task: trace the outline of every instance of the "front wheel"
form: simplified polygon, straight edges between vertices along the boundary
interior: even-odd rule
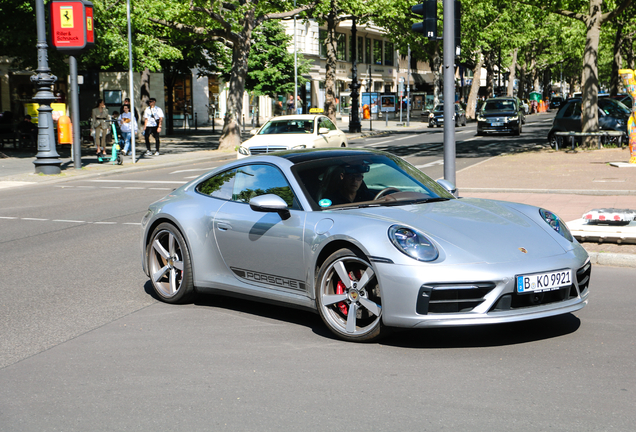
[[[317,306],[321,317],[329,329],[341,339],[356,342],[368,342],[379,338],[383,330],[381,315],[382,311],[381,294],[377,278],[373,269],[363,254],[347,249],[341,249],[329,256],[320,269],[317,280],[316,289],[316,296]]]
[[[316,300],[320,316],[330,330],[342,339],[353,342],[367,342],[378,339],[384,330],[382,323],[382,302],[379,284],[375,272],[363,254],[355,252],[349,249],[340,249],[329,257],[322,266],[318,275],[316,287]]]
[[[169,223],[162,223],[154,230],[147,248],[147,265],[155,293],[164,301],[168,303],[185,303],[190,300],[194,292],[190,254],[185,240],[177,228]]]

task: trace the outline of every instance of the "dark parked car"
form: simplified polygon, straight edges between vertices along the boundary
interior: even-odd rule
[[[444,123],[444,105],[439,103],[429,115],[429,127],[441,127]],[[465,126],[467,122],[466,117],[466,112],[459,103],[455,103],[455,113],[454,118],[456,127],[460,126]]]
[[[519,99],[512,97],[499,97],[487,99],[477,114],[477,135],[483,135],[489,133],[510,133],[518,136],[522,131],[522,124],[525,123],[525,116]]]
[[[555,135],[555,132],[579,132],[582,130],[581,119],[581,98],[573,98],[565,101],[555,116],[552,127],[548,135],[548,140],[553,148],[559,139],[559,147],[562,147],[562,139]],[[620,131],[626,134],[627,122],[631,112],[625,105],[611,98],[598,98],[599,129]]]
[[[549,108],[552,109],[558,109],[564,101],[563,97],[559,96],[555,96],[551,98]]]
[[[633,102],[632,97],[626,94],[619,94],[614,96],[609,96],[609,98],[616,100],[622,103],[626,106],[631,109],[633,105]]]

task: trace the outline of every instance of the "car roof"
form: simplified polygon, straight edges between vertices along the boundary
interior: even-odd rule
[[[283,158],[288,160],[294,164],[323,159],[336,158],[351,156],[372,155],[385,154],[387,153],[377,150],[368,149],[334,148],[316,148],[312,149],[303,149],[282,151],[268,154],[268,156],[274,156]]]
[[[298,115],[293,115],[279,116],[271,118],[269,121],[284,120],[312,120],[318,117],[324,116],[324,114],[302,114]]]

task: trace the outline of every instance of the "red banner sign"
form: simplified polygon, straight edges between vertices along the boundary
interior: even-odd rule
[[[52,45],[57,49],[72,55],[79,54],[94,45],[93,8],[92,3],[79,0],[54,0],[50,3],[51,11],[51,35]]]

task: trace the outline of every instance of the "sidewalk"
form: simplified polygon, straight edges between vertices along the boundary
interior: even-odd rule
[[[460,196],[512,201],[543,207],[556,213],[565,220],[573,233],[590,253],[592,261],[608,265],[620,265],[636,267],[636,221],[626,227],[608,226],[584,226],[581,218],[584,213],[599,208],[636,209],[636,167],[617,168],[609,165],[610,162],[626,162],[629,158],[629,149],[606,149],[586,151],[555,151],[544,148],[546,143],[541,142],[536,151],[527,151],[495,157],[457,172],[456,178]],[[32,183],[59,182],[78,177],[105,175],[116,172],[177,164],[190,160],[210,160],[235,159],[235,152],[218,150],[219,126],[213,134],[211,127],[200,127],[189,135],[176,135],[161,138],[161,156],[141,156],[145,150],[144,142],[137,142],[137,163],[132,165],[130,156],[124,158],[124,165],[98,164],[92,147],[84,147],[82,157],[83,169],[76,170],[70,158],[70,150],[66,147],[58,148],[62,164],[62,174],[50,176],[34,174],[34,152],[20,152],[10,149],[0,150],[0,187],[16,187]],[[362,133],[347,134],[350,141],[365,136],[384,134],[416,133],[427,128],[426,123],[412,119],[409,126],[398,126],[392,119],[387,127],[385,121],[362,121]],[[348,123],[338,121],[338,127],[348,132]],[[244,140],[250,136],[246,132]]]

